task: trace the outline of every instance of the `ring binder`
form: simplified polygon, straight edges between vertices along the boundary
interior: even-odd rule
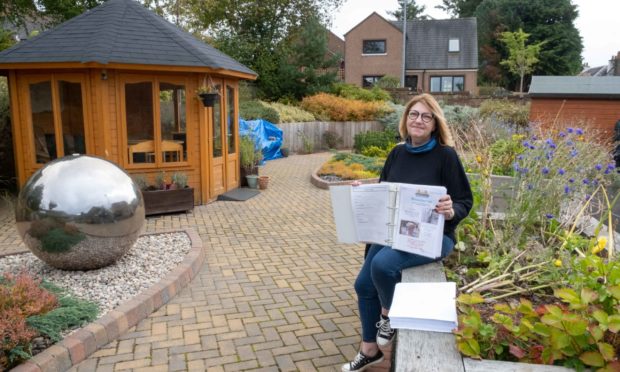
[[[439,186],[431,186],[384,182],[377,184],[367,184],[353,187],[349,186],[331,186],[330,192],[334,217],[339,242],[346,243],[366,242],[392,246],[392,248],[433,258],[440,257],[443,234],[444,216],[433,211],[440,197],[446,194],[446,188]]]

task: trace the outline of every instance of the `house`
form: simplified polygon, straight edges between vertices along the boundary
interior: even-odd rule
[[[344,80],[344,66],[345,42],[338,36],[331,31],[327,29],[327,56],[326,54],[325,59],[338,58],[339,64],[337,76],[340,80]]]
[[[620,50],[616,56],[612,56],[607,65],[599,66],[586,69],[579,74],[579,76],[620,76]]]
[[[441,20],[415,20],[407,22],[406,43],[405,86],[414,90],[435,93],[453,93],[464,92],[477,93],[478,52],[477,39],[477,23],[475,18]],[[345,82],[369,87],[385,75],[399,78],[402,74],[403,25],[402,21],[389,21],[374,12],[345,34]]]
[[[533,76],[528,95],[531,99],[530,114],[531,121],[540,123],[544,126],[558,125],[562,127],[580,126],[595,129],[601,132],[603,137],[610,140],[613,138],[615,125],[620,119],[620,76]]]
[[[181,171],[187,174],[197,203],[204,203],[231,189],[239,187],[238,82],[242,79],[256,79],[256,74],[250,69],[178,28],[133,0],[110,0],[58,26],[0,52],[0,75],[8,76],[14,153],[18,185],[22,186],[32,174],[50,160],[74,153],[84,153],[98,156],[116,163],[132,175],[141,174],[152,181],[158,173]],[[198,88],[205,85],[213,87],[219,94],[212,107],[205,107],[196,94]]]

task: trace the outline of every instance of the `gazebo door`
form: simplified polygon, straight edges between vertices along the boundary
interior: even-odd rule
[[[211,166],[210,189],[210,193],[211,197],[221,194],[226,191],[226,175],[224,155],[226,150],[225,143],[226,139],[224,135],[223,124],[223,118],[224,114],[222,110],[222,88],[221,84],[214,84],[215,88],[220,92],[220,95],[211,109],[211,121],[212,125],[211,130]]]
[[[239,186],[240,170],[239,157],[237,149],[238,125],[238,119],[235,95],[235,88],[227,83],[226,86],[225,94],[226,106],[226,126],[225,131],[227,153],[226,154],[226,190],[230,190]]]
[[[30,149],[26,150],[28,167],[34,170],[44,163],[60,157],[74,153],[86,154],[90,152],[90,129],[87,123],[86,87],[87,81],[84,75],[78,74],[25,75],[21,80],[21,91],[23,95],[21,100],[24,104],[22,108],[23,116],[28,124],[26,129],[29,139]]]

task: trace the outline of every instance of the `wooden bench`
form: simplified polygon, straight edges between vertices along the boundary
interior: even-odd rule
[[[574,371],[563,367],[485,360],[480,361],[462,357],[456,347],[456,338],[453,334],[400,329],[397,334],[397,338],[393,350],[394,354],[393,370],[397,372],[524,372],[563,372]],[[442,264],[437,262],[403,270],[402,277],[402,282],[438,282],[446,280]]]

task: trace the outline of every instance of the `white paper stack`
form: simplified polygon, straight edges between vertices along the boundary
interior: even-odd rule
[[[458,326],[456,307],[456,282],[417,282],[415,283],[397,283],[389,315],[391,327],[397,329],[409,329],[449,333]]]

